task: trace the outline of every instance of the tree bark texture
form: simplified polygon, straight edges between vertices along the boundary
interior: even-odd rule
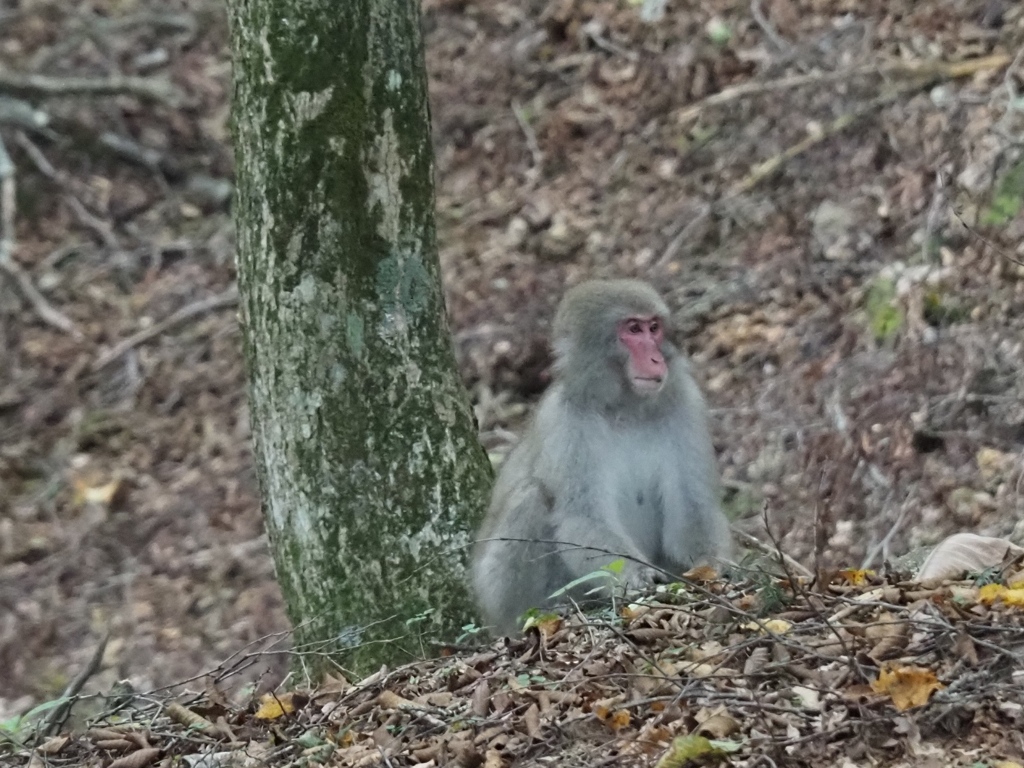
[[[484,508],[492,474],[456,367],[441,289],[434,219],[433,160],[419,9],[417,0],[229,0],[234,78],[234,133],[237,174],[236,217],[242,324],[249,375],[251,418],[265,517],[277,571],[300,648],[307,645],[357,669],[419,655],[426,640],[449,637],[471,615],[464,573],[471,533]]]

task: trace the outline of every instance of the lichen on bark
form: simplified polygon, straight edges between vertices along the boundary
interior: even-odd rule
[[[300,644],[315,643],[348,666],[362,667],[419,654],[421,638],[446,638],[470,616],[464,566],[471,531],[482,512],[491,471],[477,440],[471,411],[457,372],[443,303],[434,224],[433,163],[418,3],[413,0],[233,0],[229,3],[235,71],[234,128],[237,175],[238,266],[256,460],[277,571]]]

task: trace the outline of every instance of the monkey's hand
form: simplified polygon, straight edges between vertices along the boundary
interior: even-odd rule
[[[643,590],[657,583],[667,583],[668,578],[662,570],[636,561],[627,561],[619,576],[620,582],[628,591]]]

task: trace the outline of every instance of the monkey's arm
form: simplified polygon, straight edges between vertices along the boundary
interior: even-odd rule
[[[687,569],[702,562],[720,566],[732,556],[732,544],[728,521],[722,510],[717,465],[706,417],[707,409],[698,387],[687,371],[684,399],[685,406],[682,410],[675,430],[679,454],[677,462],[678,470],[672,481],[671,495],[675,498],[678,510],[667,510],[664,519],[664,553],[678,568]]]
[[[564,515],[554,532],[559,554],[570,581],[598,570],[616,561],[623,561],[622,569],[618,573],[619,578],[628,588],[637,588],[657,581],[662,574],[659,569],[650,564],[635,542],[624,532],[609,524],[599,514]]]

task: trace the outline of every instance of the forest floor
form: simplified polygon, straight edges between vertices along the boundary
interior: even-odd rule
[[[477,406],[485,444],[501,451],[550,377],[546,335],[555,304],[566,286],[590,276],[639,276],[656,284],[676,312],[678,341],[692,355],[708,394],[731,514],[744,530],[763,536],[766,523],[786,553],[810,566],[870,566],[959,530],[1024,538],[1024,155],[1024,6],[996,0],[771,0],[668,3],[663,18],[643,20],[645,5],[617,0],[502,1],[424,0],[436,150],[441,260],[460,364]],[[251,461],[239,331],[234,314],[227,27],[221,3],[213,0],[34,0],[0,12],[0,52],[0,129],[18,184],[13,258],[0,269],[0,718],[59,693],[109,632],[111,637],[90,688],[103,691],[122,678],[142,690],[188,678],[287,625],[264,540]],[[117,72],[141,79],[111,82],[108,93],[79,93],[74,76],[111,77]],[[269,656],[247,674],[267,687],[281,678],[283,660]]]

